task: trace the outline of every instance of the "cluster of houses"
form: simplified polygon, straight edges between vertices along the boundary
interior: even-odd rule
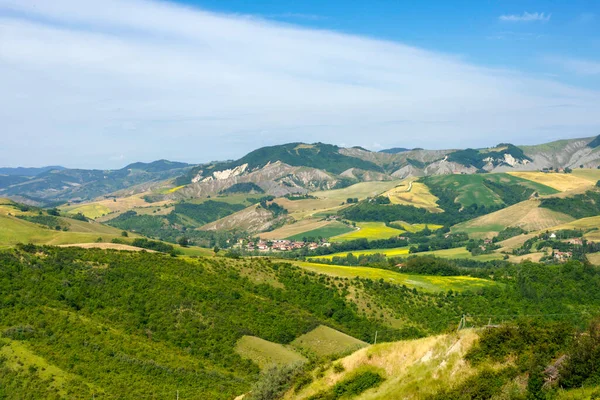
[[[287,240],[278,240],[268,241],[260,240],[257,242],[250,242],[246,244],[245,249],[248,251],[259,251],[263,252],[274,251],[289,251],[307,248],[310,250],[314,250],[320,247],[328,247],[332,245],[327,242],[310,242]],[[239,244],[240,246],[244,245],[242,239]]]

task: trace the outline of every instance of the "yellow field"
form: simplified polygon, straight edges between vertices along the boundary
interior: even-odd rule
[[[591,264],[598,266],[600,266],[600,253],[592,253],[586,255],[587,259],[589,260]]]
[[[573,218],[567,215],[544,208],[539,208],[539,200],[531,200],[524,201],[500,210],[454,226],[452,232],[465,232],[471,237],[475,238],[492,237],[497,233],[503,230],[507,227],[520,227],[527,231],[536,231],[550,228],[557,225],[573,221]]]
[[[305,219],[282,227],[269,232],[264,232],[259,234],[260,238],[268,240],[285,238],[323,227],[329,224],[331,221],[322,220],[314,219]]]
[[[398,181],[373,181],[369,182],[363,182],[355,184],[345,188],[325,191],[319,191],[312,193],[312,195],[320,198],[336,200],[340,202],[345,201],[349,198],[356,198],[362,200],[368,197],[374,197],[396,186],[401,182]]]
[[[383,239],[387,239],[404,233],[406,231],[391,228],[380,222],[360,222],[356,224],[358,229],[352,232],[330,238],[332,242],[346,241],[365,238],[370,240]]]
[[[361,255],[367,255],[379,253],[384,255],[388,257],[395,257],[404,256],[409,254],[409,247],[400,247],[402,248],[382,249],[360,250],[348,252],[343,252],[320,256],[310,258],[317,258],[331,260],[335,257],[345,257],[350,253],[357,257]]]
[[[426,227],[432,231],[434,231],[439,229],[443,227],[443,225],[429,224],[410,224],[403,221],[394,221],[393,224],[399,225],[403,227],[405,231],[412,233],[420,232],[421,231],[425,229]]]
[[[424,184],[419,182],[415,182],[413,177],[411,179],[403,181],[401,184],[383,194],[389,198],[392,204],[409,205],[421,208],[424,208],[431,212],[443,212],[436,203],[439,199],[430,192],[428,187]]]
[[[357,277],[375,280],[382,279],[387,282],[410,287],[414,287],[433,292],[450,290],[458,291],[475,289],[496,284],[494,282],[483,279],[461,276],[444,277],[442,276],[417,275],[411,275],[393,271],[376,268],[351,266],[342,266],[314,263],[297,261],[293,264],[310,271],[327,275],[348,278],[353,278]]]
[[[548,186],[560,191],[566,191],[578,189],[585,187],[590,187],[594,185],[596,181],[589,179],[593,176],[593,172],[586,172],[586,170],[581,170],[570,174],[560,173],[547,173],[535,171],[536,172],[508,172],[508,174],[535,182]]]
[[[257,364],[262,370],[272,365],[287,365],[299,362],[307,362],[306,358],[297,352],[283,345],[252,336],[243,336],[236,344],[235,350],[242,358],[249,359]]]

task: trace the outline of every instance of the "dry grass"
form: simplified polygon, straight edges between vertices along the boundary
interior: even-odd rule
[[[425,398],[444,388],[458,384],[476,372],[464,359],[465,354],[479,337],[473,330],[464,330],[456,334],[434,336],[416,340],[379,344],[362,349],[338,361],[344,368],[344,372],[337,373],[330,367],[322,377],[317,379],[299,393],[288,392],[284,399],[306,399],[318,393],[329,389],[339,382],[351,376],[358,371],[373,370],[383,375],[386,379],[379,387],[368,390],[354,399],[361,400],[371,400],[420,399]]]
[[[431,193],[428,187],[424,184],[419,182],[415,182],[413,178],[402,182],[401,184],[383,194],[390,199],[392,204],[409,205],[421,208],[424,208],[431,212],[443,212],[437,205],[438,198]]]
[[[497,233],[503,230],[507,227],[519,227],[527,231],[536,231],[550,228],[557,225],[573,221],[573,218],[567,215],[544,208],[539,208],[539,200],[532,199],[521,202],[509,207],[500,210],[454,226],[452,230],[456,232],[464,232],[475,238],[492,237]]]
[[[567,191],[577,189],[584,187],[590,187],[594,185],[595,181],[590,180],[591,173],[582,173],[584,172],[570,174],[558,173],[545,173],[535,171],[537,172],[509,172],[509,174],[515,176],[535,182],[548,186],[560,191]]]
[[[103,220],[109,218],[113,218],[120,213],[133,209],[141,209],[146,208],[155,209],[171,203],[171,201],[164,201],[152,203],[146,202],[143,198],[143,194],[136,194],[136,195],[114,199],[104,199],[91,202],[70,205],[61,207],[61,211],[73,214],[80,212],[89,218]]]
[[[539,262],[541,258],[547,255],[546,253],[540,252],[536,252],[538,253],[524,254],[526,255],[516,256],[512,256],[512,254],[509,258],[509,261],[515,263],[519,263],[526,260],[535,262]]]
[[[587,254],[586,256],[590,263],[597,266],[600,266],[600,251],[599,253],[595,253]]]

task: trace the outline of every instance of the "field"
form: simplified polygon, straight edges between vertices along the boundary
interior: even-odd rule
[[[579,189],[583,187],[590,187],[594,185],[595,181],[589,178],[594,175],[590,172],[582,172],[569,174],[561,173],[547,173],[536,171],[534,172],[509,172],[510,175],[542,184],[550,187],[562,192],[572,190]]]
[[[572,175],[585,179],[586,179],[595,184],[599,179],[600,181],[600,169],[574,169],[571,174]]]
[[[329,239],[333,242],[346,241],[364,238],[370,240],[385,239],[402,234],[404,231],[388,227],[383,222],[358,222],[356,224],[358,228],[348,233],[338,236]]]
[[[262,370],[272,365],[287,365],[299,362],[307,362],[306,358],[297,352],[283,345],[265,340],[254,336],[243,336],[236,344],[235,351],[243,358],[249,359],[257,364]]]
[[[589,217],[576,220],[551,227],[550,230],[554,231],[564,229],[579,229],[588,232],[584,233],[584,237],[589,240],[598,242],[600,239],[600,216],[595,216],[593,217]],[[543,233],[543,230],[538,232],[539,233]]]
[[[452,232],[464,232],[475,238],[492,237],[497,233],[503,230],[507,227],[520,227],[527,231],[535,231],[549,228],[561,224],[572,221],[574,219],[567,215],[544,208],[539,208],[539,200],[531,200],[524,201],[500,210],[454,226]]]
[[[439,229],[443,227],[442,225],[430,224],[410,224],[403,221],[394,221],[393,224],[398,225],[403,227],[405,231],[412,233],[414,233],[419,232],[423,230],[427,227],[429,230],[434,231]]]
[[[410,205],[421,208],[424,208],[431,212],[443,212],[437,205],[438,198],[431,193],[428,187],[424,183],[416,182],[412,179],[403,181],[401,184],[386,192],[383,195],[388,197],[392,204]]]
[[[482,279],[461,276],[449,277],[421,275],[411,275],[382,269],[366,267],[355,267],[339,266],[306,262],[295,262],[295,264],[307,270],[318,273],[346,278],[353,278],[357,277],[375,280],[383,279],[385,281],[392,283],[421,289],[432,292],[453,290],[456,291],[471,290],[496,284],[494,282]]]
[[[474,256],[463,247],[450,249],[440,250],[425,252],[415,253],[415,255],[432,255],[443,258],[452,259],[471,259],[481,261],[487,261],[501,259],[502,255],[496,253]],[[355,256],[374,254],[382,254],[388,257],[401,257],[409,255],[409,247],[400,247],[402,248],[382,249],[375,249],[346,252],[336,253],[312,258],[318,258],[331,260],[335,257],[344,257],[351,253]]]
[[[353,337],[331,328],[321,325],[315,329],[295,339],[291,344],[293,346],[320,356],[327,356],[338,355],[357,350],[368,345],[368,344]]]
[[[329,239],[330,238],[345,234],[349,232],[354,232],[353,228],[345,224],[335,221],[333,221],[320,228],[308,231],[287,237],[286,239],[293,240],[301,240],[305,237],[312,238],[318,238],[320,237]]]
[[[100,238],[105,242],[110,242],[112,239],[121,237],[121,231],[117,229],[96,223],[71,220],[67,220],[70,225],[70,231],[57,231],[26,221],[10,216],[0,215],[0,246],[9,246],[21,243],[28,243],[54,245],[77,243],[88,243],[95,242]]]
[[[164,201],[152,203],[148,203],[142,198],[143,194],[138,194],[133,196],[114,198],[116,199],[104,199],[86,203],[73,204],[60,207],[61,211],[71,214],[75,214],[80,212],[89,218],[102,220],[116,217],[119,213],[134,209],[137,211],[146,208],[152,211],[172,202],[168,201]]]

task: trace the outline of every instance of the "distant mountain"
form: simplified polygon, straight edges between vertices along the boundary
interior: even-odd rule
[[[13,168],[9,167],[0,168],[0,175],[13,176],[17,176],[30,177],[38,175],[42,173],[47,172],[53,170],[64,170],[66,167],[58,166],[47,166],[38,168],[32,167],[17,167]]]
[[[118,170],[106,170],[64,169],[66,168],[54,169],[49,167],[34,176],[5,175],[0,177],[0,197],[23,198],[41,205],[59,202],[92,200],[97,197],[145,183],[156,182],[176,177],[184,174],[190,165],[185,163],[173,162],[165,160],[160,160],[150,163],[135,163]]]

